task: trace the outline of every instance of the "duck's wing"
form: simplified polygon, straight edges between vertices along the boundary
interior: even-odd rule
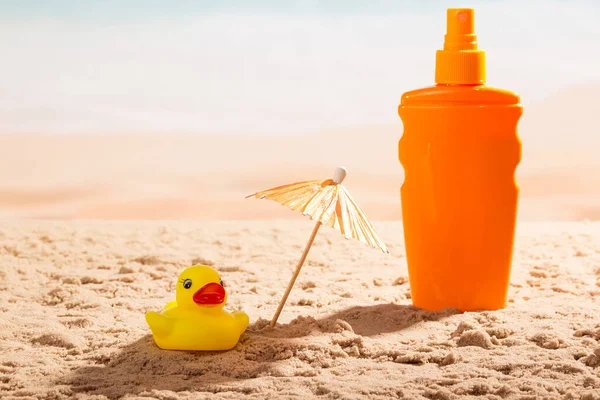
[[[174,320],[159,313],[150,311],[145,314],[146,320],[153,334],[157,336],[168,336],[172,332],[174,325]]]
[[[234,317],[240,330],[240,335],[246,330],[249,324],[249,318],[247,314],[245,312],[241,311],[236,311],[232,313]]]
[[[178,306],[178,304],[176,300],[174,300],[167,303],[167,304],[163,309],[163,311],[165,311],[169,309],[174,308]]]

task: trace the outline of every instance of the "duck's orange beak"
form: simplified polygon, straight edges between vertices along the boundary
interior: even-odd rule
[[[223,303],[225,296],[225,290],[220,284],[212,282],[207,284],[194,293],[193,300],[196,304],[201,305],[217,305]]]

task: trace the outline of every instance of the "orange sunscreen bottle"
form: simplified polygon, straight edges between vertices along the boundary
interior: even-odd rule
[[[485,85],[485,53],[479,49],[474,31],[474,10],[466,8],[447,9],[447,31],[443,50],[437,50],[435,78],[436,85],[403,93],[398,110],[404,129],[399,145],[399,159],[404,169],[405,177],[401,190],[402,217],[412,299],[415,306],[430,310],[456,308],[461,311],[492,310],[505,308],[511,267],[519,188],[515,179],[515,171],[521,159],[521,142],[517,133],[517,125],[522,113],[519,94]]]

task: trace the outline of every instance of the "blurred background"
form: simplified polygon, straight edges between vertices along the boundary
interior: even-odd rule
[[[487,84],[519,92],[525,111],[518,128],[523,144],[523,160],[516,173],[521,190],[519,213],[520,220],[600,220],[600,1],[340,1],[285,1],[19,0],[0,3],[0,46],[2,53],[0,84],[0,217],[115,219],[213,219],[302,218],[283,207],[243,198],[256,191],[299,180],[329,178],[337,164],[348,167],[347,187],[372,219],[401,219],[399,192],[404,173],[397,159],[397,144],[403,128],[396,111],[402,92],[434,84],[435,51],[444,45],[446,7],[474,7],[479,47],[487,52]]]

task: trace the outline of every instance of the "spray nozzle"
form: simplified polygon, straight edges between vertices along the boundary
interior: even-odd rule
[[[439,50],[436,54],[436,82],[443,84],[482,84],[485,80],[485,56],[484,52],[478,49],[477,37],[474,28],[474,10],[470,8],[449,8],[447,11],[447,26],[443,50]]]
[[[447,29],[444,46],[444,50],[477,50],[477,37],[474,30],[474,10],[467,8],[451,8],[447,10]]]

